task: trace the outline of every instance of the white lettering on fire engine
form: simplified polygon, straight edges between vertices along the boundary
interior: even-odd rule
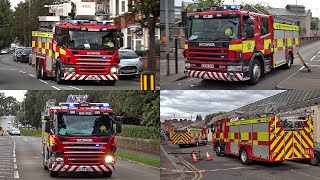
[[[77,139],[77,142],[93,142],[93,140],[91,139]]]
[[[88,55],[100,55],[100,52],[87,52]]]
[[[215,46],[215,43],[199,43],[199,46]]]

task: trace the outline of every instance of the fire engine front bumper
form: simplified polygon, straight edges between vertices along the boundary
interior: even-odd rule
[[[119,79],[118,75],[116,74],[99,75],[84,75],[72,73],[64,73],[64,80],[88,80],[105,81],[115,81]]]
[[[204,79],[214,80],[231,81],[245,81],[249,79],[250,78],[245,77],[244,74],[245,73],[233,73],[227,72],[229,73],[213,72],[207,71],[189,70],[185,70],[184,72],[187,77],[199,78]]]
[[[114,164],[110,164],[96,165],[80,165],[82,166],[77,165],[73,165],[57,164],[52,164],[51,170],[55,172],[113,172],[114,170]]]

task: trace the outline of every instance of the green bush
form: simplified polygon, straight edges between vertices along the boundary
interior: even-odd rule
[[[159,128],[149,127],[143,126],[127,125],[123,125],[122,128],[122,133],[118,135],[120,136],[127,137],[137,138],[148,139],[159,139],[159,136],[160,132]]]

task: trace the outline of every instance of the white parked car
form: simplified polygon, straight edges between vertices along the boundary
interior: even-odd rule
[[[133,50],[127,49],[122,49],[124,50],[119,50],[120,61],[119,68],[120,66],[119,75],[122,76],[132,76],[139,75],[143,68],[143,66],[140,58]]]
[[[20,137],[20,130],[17,128],[13,128],[9,131],[10,135],[19,135]]]

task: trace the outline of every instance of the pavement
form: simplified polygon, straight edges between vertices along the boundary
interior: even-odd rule
[[[0,89],[13,90],[140,90],[140,78],[126,79],[122,79],[116,82],[115,86],[109,86],[102,84],[98,81],[70,81],[65,84],[59,85],[52,79],[45,80],[41,80],[36,78],[36,73],[35,68],[26,63],[22,63],[13,61],[13,57],[12,54],[8,54],[4,55],[0,55]]]
[[[194,164],[190,154],[176,154],[175,157],[181,156],[180,160],[183,165],[188,166],[187,172],[189,179],[201,179],[206,180],[217,179],[224,180],[222,179],[256,180],[256,179],[263,180],[289,180],[296,179],[313,180],[320,179],[320,166],[312,166],[303,162],[297,161],[285,161],[281,164],[268,163],[254,162],[253,164],[246,166],[241,164],[241,163],[238,157],[224,156],[220,157],[216,156],[211,145],[208,144],[204,146],[179,148],[178,145],[173,145],[169,142],[162,142],[162,146],[167,152],[176,153],[190,153],[193,151],[198,151],[200,148],[202,160],[198,160],[200,161]],[[178,171],[167,164],[161,164],[161,178],[164,174],[169,179],[170,176],[165,174],[171,171]],[[213,160],[207,162],[205,155],[207,150]],[[172,175],[172,179],[177,179],[175,174]],[[181,174],[185,174],[185,172],[180,172]]]
[[[43,170],[42,162],[41,147],[41,138],[36,137],[20,136],[10,136],[0,136],[0,179],[2,180],[11,179],[16,178],[14,179],[30,180],[34,179],[38,180],[49,179],[57,179],[50,177],[47,171]],[[160,179],[160,174],[159,169],[150,167],[127,161],[119,158],[115,166],[115,170],[112,175],[111,179],[127,180],[128,179],[134,180],[149,179],[157,180]],[[81,173],[77,174],[73,173],[63,174],[58,179],[83,179],[87,180],[92,179],[107,179],[98,174],[93,174]],[[13,116],[9,117],[0,117],[0,126],[7,128],[7,120],[13,120]]]
[[[194,78],[189,78],[185,77],[183,72],[184,64],[183,57],[179,57],[178,69],[180,69],[176,75],[174,71],[175,69],[174,59],[170,60],[170,71],[171,71],[169,76],[166,75],[167,65],[166,67],[167,61],[165,60],[160,60],[161,73],[160,74],[160,82],[161,90],[184,90],[182,89],[189,90],[201,89],[206,90],[222,89],[239,90],[263,90],[286,89],[295,89],[304,90],[315,89],[319,89],[320,77],[320,41],[303,46],[300,49],[300,54],[311,69],[311,72],[307,72],[307,69],[302,65],[301,61],[297,57],[294,61],[294,63],[291,69],[284,69],[280,67],[275,69],[274,69],[263,78],[260,81],[257,85],[251,86],[244,82],[229,82],[219,81],[205,80]]]

